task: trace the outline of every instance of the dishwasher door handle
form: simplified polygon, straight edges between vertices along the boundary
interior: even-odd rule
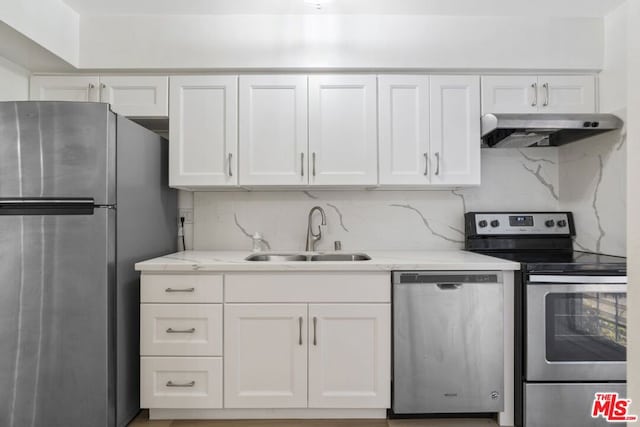
[[[439,289],[444,290],[455,290],[459,289],[462,285],[463,284],[455,283],[438,283],[437,286]]]

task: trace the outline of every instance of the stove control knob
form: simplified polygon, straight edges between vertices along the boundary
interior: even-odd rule
[[[493,226],[494,228],[499,226],[500,224],[498,220],[492,220],[490,224],[492,228]]]
[[[559,220],[557,224],[559,228],[560,227],[566,227],[567,225],[567,221],[565,220]]]
[[[486,220],[480,220],[478,224],[480,228],[485,228],[488,224]]]
[[[545,223],[546,227],[550,228],[554,226],[555,224],[554,220],[546,220]]]

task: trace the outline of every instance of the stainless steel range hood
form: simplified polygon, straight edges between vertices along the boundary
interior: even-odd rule
[[[481,120],[482,142],[484,147],[507,148],[515,148],[537,146],[559,146],[605,132],[622,128],[624,122],[615,115],[609,114],[484,114]]]

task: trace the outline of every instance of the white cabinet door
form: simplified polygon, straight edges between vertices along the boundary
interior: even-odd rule
[[[32,76],[30,80],[30,100],[53,101],[66,101],[95,102],[99,101],[99,76]]]
[[[390,336],[390,304],[311,304],[309,310],[309,408],[390,408],[390,357],[391,353]]]
[[[537,76],[528,75],[516,76],[501,75],[499,76],[482,76],[481,82],[482,88],[482,113],[534,113],[538,111],[538,106],[541,102],[538,90]]]
[[[314,185],[377,185],[377,130],[376,99],[376,75],[316,75],[309,77],[309,123],[310,183]]]
[[[168,76],[100,76],[100,87],[101,101],[111,104],[112,111],[122,115],[134,117],[168,117]]]
[[[169,184],[173,187],[191,188],[215,186],[233,186],[237,184],[237,76],[171,76],[170,81],[170,107],[169,111],[170,123],[170,175]]]
[[[240,184],[253,186],[266,185],[299,185],[308,183],[307,156],[307,77],[298,75],[273,75],[271,76],[241,76],[239,82],[240,99],[239,132]]]
[[[393,75],[378,75],[379,148],[380,184],[400,185],[407,184],[429,184],[428,162],[429,142],[429,76]]]
[[[431,183],[445,185],[475,185],[480,184],[480,147],[481,143],[480,128],[480,84],[478,76],[430,76],[430,143]]]
[[[307,304],[226,304],[224,316],[224,348],[224,392],[226,408],[298,408],[307,407]]]
[[[595,98],[595,77],[591,75],[581,76],[540,76],[538,80],[538,85],[540,92],[539,112],[547,113],[592,113],[596,111]]]

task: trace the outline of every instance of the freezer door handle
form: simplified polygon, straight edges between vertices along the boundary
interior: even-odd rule
[[[0,198],[0,215],[9,215],[13,216],[20,215],[93,215],[95,206],[94,198]]]

